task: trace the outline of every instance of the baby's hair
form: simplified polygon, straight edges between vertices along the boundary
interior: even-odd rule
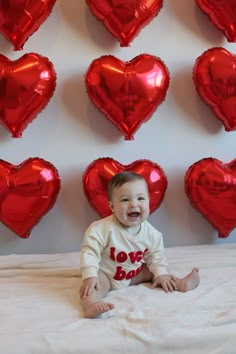
[[[113,192],[115,188],[120,187],[126,183],[129,182],[133,181],[142,180],[146,183],[145,179],[139,174],[135,172],[129,171],[123,171],[125,172],[121,172],[113,176],[110,180],[108,186],[108,201],[111,201]]]

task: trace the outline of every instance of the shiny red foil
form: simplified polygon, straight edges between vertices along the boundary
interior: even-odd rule
[[[0,160],[0,221],[3,223],[20,237],[25,238],[29,237],[33,227],[38,224],[42,217],[53,207],[59,193],[61,184],[60,177],[56,168],[50,163],[40,158],[30,158],[16,166],[11,164],[3,160]]]
[[[85,81],[88,95],[93,103],[106,117],[111,122],[123,133],[126,140],[133,140],[135,132],[140,128],[141,124],[149,120],[157,108],[164,100],[168,89],[170,80],[168,69],[160,58],[147,54],[142,54],[127,62],[122,61],[111,55],[106,55],[94,60],[90,65],[85,76]]]
[[[208,50],[198,57],[193,68],[193,79],[198,93],[202,100],[211,108],[215,115],[223,124],[226,131],[231,131],[236,130],[236,56],[223,48],[217,47]]]
[[[56,75],[53,64],[45,57],[35,53],[24,54],[19,60],[12,61],[3,55],[0,55],[0,123],[6,127],[12,134],[12,136],[17,138],[22,136],[22,132],[27,126],[45,107],[53,96],[56,85]]]
[[[125,47],[129,46],[130,42],[140,33],[141,29],[147,25],[157,16],[163,5],[163,0],[86,0],[89,7],[94,16],[99,20],[103,22],[108,31],[114,35],[119,41],[121,45]]]
[[[219,237],[226,238],[229,234],[236,226],[236,158],[229,163],[225,163],[215,158],[205,158],[190,166],[185,175],[185,191],[193,207],[201,213],[205,218],[218,232]]]
[[[56,0],[3,0],[0,3],[0,31],[14,46],[14,50],[21,50],[28,39],[41,25],[48,17],[51,13],[54,6]]]
[[[236,4],[235,0],[195,0],[198,6],[208,17],[211,23],[213,23],[218,29],[222,31],[229,42],[236,42]]]

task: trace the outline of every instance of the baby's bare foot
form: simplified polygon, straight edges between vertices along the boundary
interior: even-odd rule
[[[187,276],[182,279],[180,279],[176,282],[178,291],[182,292],[186,292],[194,289],[199,285],[200,281],[199,272],[199,268],[196,267],[192,269],[192,270]]]
[[[87,306],[86,307],[84,310],[84,317],[87,318],[95,318],[101,314],[110,310],[114,308],[114,305],[110,303],[100,302],[95,302],[97,303],[93,303]]]

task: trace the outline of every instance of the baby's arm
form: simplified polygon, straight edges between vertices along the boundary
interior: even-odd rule
[[[87,230],[85,234],[84,241],[82,245],[81,251],[80,264],[82,275],[83,282],[86,279],[97,277],[99,268],[99,264],[101,260],[101,253],[105,246],[103,237],[100,233],[96,232],[98,231],[91,226],[87,229]]]
[[[144,256],[144,260],[150,272],[154,274],[154,279],[158,278],[159,276],[168,275],[169,275],[169,272],[167,268],[167,262],[165,254],[165,251],[163,243],[163,238],[161,233],[152,227],[151,229],[150,240],[150,244],[147,251]]]
[[[93,290],[94,289],[98,290],[99,288],[98,282],[98,278],[96,277],[91,277],[84,280],[80,289],[80,297],[82,298],[86,298],[84,297],[90,296]]]

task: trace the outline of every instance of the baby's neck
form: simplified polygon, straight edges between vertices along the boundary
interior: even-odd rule
[[[113,217],[120,226],[121,227],[130,234],[134,236],[136,235],[140,232],[141,228],[141,224],[134,226],[128,226],[121,223],[118,219],[114,213],[113,216]]]
[[[127,232],[134,236],[138,234],[140,232],[141,228],[141,224],[138,225],[133,227],[127,227],[123,226]]]

